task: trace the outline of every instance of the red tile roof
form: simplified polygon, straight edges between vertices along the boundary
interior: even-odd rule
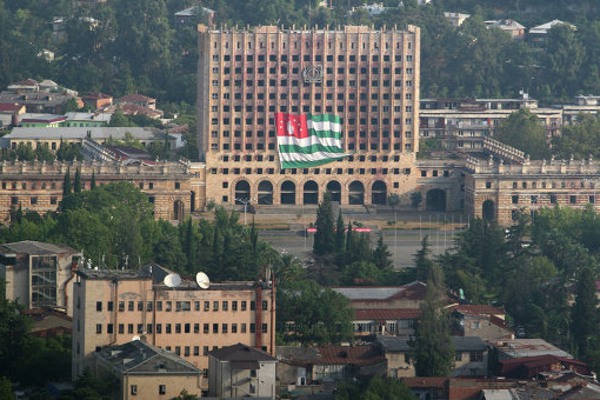
[[[410,388],[445,388],[449,380],[448,378],[444,377],[411,377],[407,378],[403,378],[402,381]]]
[[[393,309],[355,309],[355,320],[389,320],[412,319],[418,319],[421,315],[421,310],[417,308],[397,308]]]
[[[365,346],[328,346],[318,347],[319,359],[316,363],[319,364],[343,364],[345,365],[350,364],[360,366],[374,365],[379,363],[385,361],[385,357],[378,348],[372,345]]]

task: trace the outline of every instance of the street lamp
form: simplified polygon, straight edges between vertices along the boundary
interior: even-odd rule
[[[244,205],[244,225],[247,225],[247,210],[248,204],[249,204],[253,201],[255,201],[255,199],[243,198],[235,198],[236,202],[240,203]]]

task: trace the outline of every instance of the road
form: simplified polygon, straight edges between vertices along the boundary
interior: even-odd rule
[[[409,230],[399,229],[398,228],[395,235],[393,229],[386,229],[384,233],[384,242],[387,246],[392,256],[395,268],[403,268],[413,266],[413,259],[414,255],[421,247],[422,238],[428,234],[431,251],[433,255],[442,254],[445,250],[453,245],[454,237],[456,231],[448,230],[423,230],[413,229]],[[280,251],[285,251],[295,255],[302,260],[310,259],[314,235],[303,236],[303,230],[287,231],[270,231],[264,230],[259,232],[259,236],[264,240],[270,243]],[[371,243],[374,245],[378,239],[378,233],[372,233]]]

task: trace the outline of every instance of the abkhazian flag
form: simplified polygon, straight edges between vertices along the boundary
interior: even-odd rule
[[[341,125],[339,117],[327,114],[319,115],[313,115],[307,114],[295,115],[284,113],[276,113],[277,136],[281,169],[292,168],[304,168],[318,166],[337,160],[350,155],[344,153],[341,144]]]

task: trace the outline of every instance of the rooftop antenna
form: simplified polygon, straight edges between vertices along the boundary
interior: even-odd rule
[[[208,289],[210,285],[210,281],[208,276],[204,273],[200,272],[196,274],[196,281],[199,287],[203,289]]]
[[[175,288],[181,284],[181,278],[178,274],[174,273],[173,273],[166,275],[163,281],[163,282],[167,287],[171,288]]]

